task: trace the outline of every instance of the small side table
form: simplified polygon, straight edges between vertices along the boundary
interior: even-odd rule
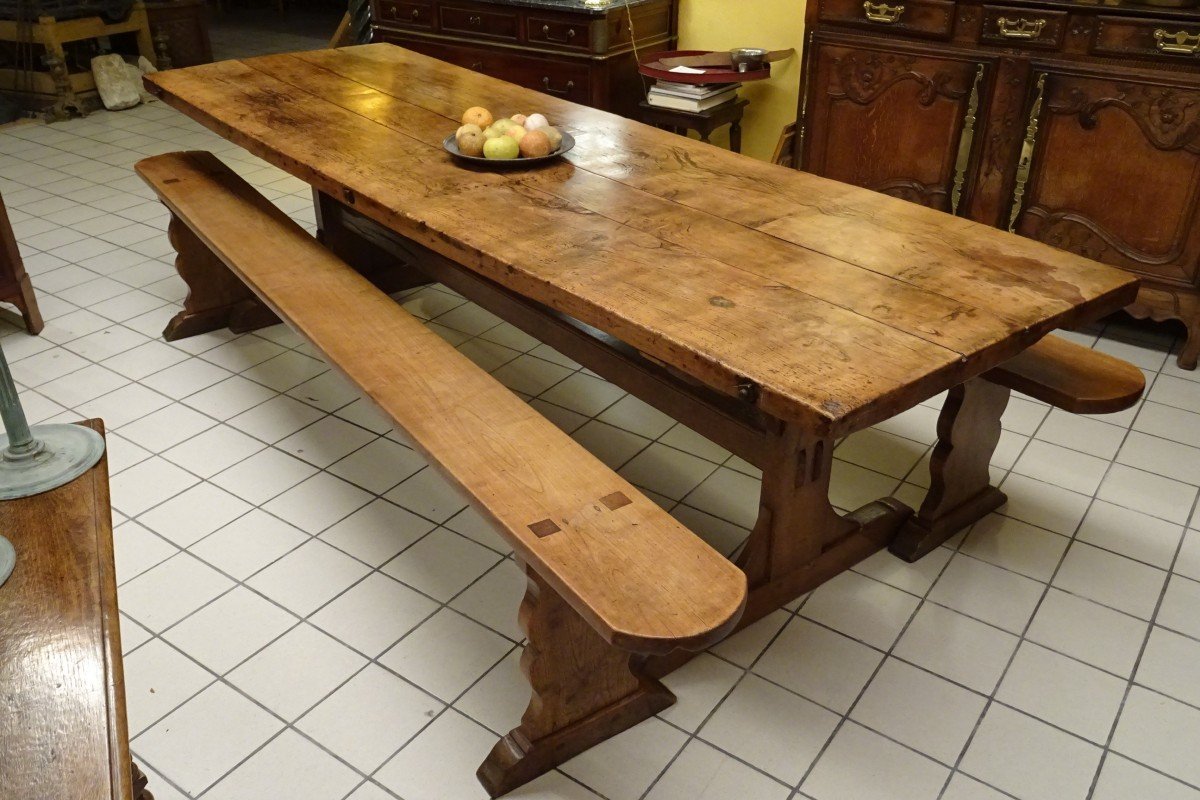
[[[745,107],[749,104],[748,100],[737,98],[701,112],[682,111],[653,106],[644,100],[639,103],[641,118],[644,123],[682,134],[689,130],[696,130],[700,135],[701,140],[707,143],[712,132],[726,124],[730,125],[729,137],[731,151],[741,153],[741,122]]]

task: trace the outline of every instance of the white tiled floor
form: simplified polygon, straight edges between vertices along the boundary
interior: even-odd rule
[[[167,345],[157,337],[186,292],[172,268],[165,213],[129,168],[145,155],[185,148],[212,149],[311,230],[314,220],[306,191],[278,171],[158,104],[59,124],[0,129],[0,184],[48,325],[37,339],[6,323],[2,341],[33,421],[104,417],[108,427],[132,745],[159,799],[257,797],[309,800],[465,800],[483,796],[472,773],[497,736],[516,723],[528,696],[517,666],[520,632],[514,621],[524,582],[497,536],[295,336],[280,326],[242,337],[218,332]],[[1200,598],[1200,375],[1174,366],[1170,328],[1115,324],[1072,338],[1130,359],[1146,369],[1152,388],[1138,409],[1106,418],[1078,418],[1014,397],[994,470],[1011,499],[1006,508],[913,566],[881,553],[717,647],[668,678],[679,704],[512,795],[519,798],[913,800],[1200,798]],[[737,546],[756,514],[757,470],[450,292],[434,286],[405,296],[402,304],[512,387],[724,552]],[[937,416],[933,401],[843,443],[837,451],[835,502],[851,506],[890,492],[919,503]]]

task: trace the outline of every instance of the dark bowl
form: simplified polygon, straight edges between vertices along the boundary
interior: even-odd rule
[[[557,150],[545,156],[529,158],[503,159],[490,159],[480,156],[471,156],[462,153],[458,148],[454,133],[447,136],[443,142],[444,149],[456,158],[485,168],[498,169],[517,169],[530,167],[556,159],[572,149],[575,145],[575,140],[569,133],[561,132],[562,140]]]

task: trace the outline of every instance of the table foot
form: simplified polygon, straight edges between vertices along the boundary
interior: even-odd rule
[[[938,441],[930,461],[931,487],[916,517],[908,522],[888,549],[898,557],[911,562],[930,552],[959,531],[1002,505],[1006,500],[1005,495],[990,484],[989,464],[1001,434],[1001,417],[1009,399],[1010,389],[976,377],[950,390],[938,421]]]
[[[148,780],[147,776],[142,772],[136,763],[130,761],[132,784],[132,795],[135,800],[154,800],[153,796],[147,788]]]
[[[478,770],[477,777],[493,798],[528,782],[596,744],[627,729],[675,703],[674,694],[642,671],[645,658],[614,647],[601,638],[536,572],[526,566],[529,586],[520,611],[520,620],[529,640],[520,662],[533,694],[520,726],[499,740]]]
[[[172,215],[168,230],[169,240],[176,250],[176,270],[189,288],[183,309],[170,320],[163,332],[163,338],[169,342],[226,327],[238,334],[279,323],[278,317],[257,298],[211,251],[181,220]]]

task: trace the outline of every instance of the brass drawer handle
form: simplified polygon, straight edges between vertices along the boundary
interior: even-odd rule
[[[411,16],[413,20],[419,20],[421,12],[419,8],[414,8],[411,12]]]
[[[473,15],[468,18],[468,23],[473,26],[477,27],[481,25],[482,21],[481,17],[477,15]]]
[[[556,40],[550,35],[551,31],[550,27],[547,23],[542,26],[542,33],[545,38],[549,40]],[[573,28],[569,28],[566,33],[566,40],[572,40],[576,35],[576,30]],[[559,41],[565,41],[561,39],[556,39]]]
[[[543,77],[542,82],[545,91],[552,94],[565,96],[571,92],[575,86],[573,80],[568,80],[563,89],[555,89],[550,86],[550,77]]]
[[[484,66],[482,61],[472,62],[471,69],[475,71],[482,71]]]
[[[1002,37],[1016,39],[1024,39],[1028,40],[1037,39],[1047,24],[1046,20],[1041,18],[1030,20],[1022,18],[1014,19],[999,17],[997,21],[998,31]]]
[[[898,21],[905,10],[905,5],[890,6],[885,3],[873,3],[869,0],[865,0],[863,6],[866,18],[871,21],[887,24],[892,24]]]
[[[1157,29],[1154,34],[1157,49],[1164,53],[1182,55],[1195,55],[1200,52],[1200,33],[1192,34],[1185,30],[1181,30],[1174,33],[1169,33],[1163,29]]]

